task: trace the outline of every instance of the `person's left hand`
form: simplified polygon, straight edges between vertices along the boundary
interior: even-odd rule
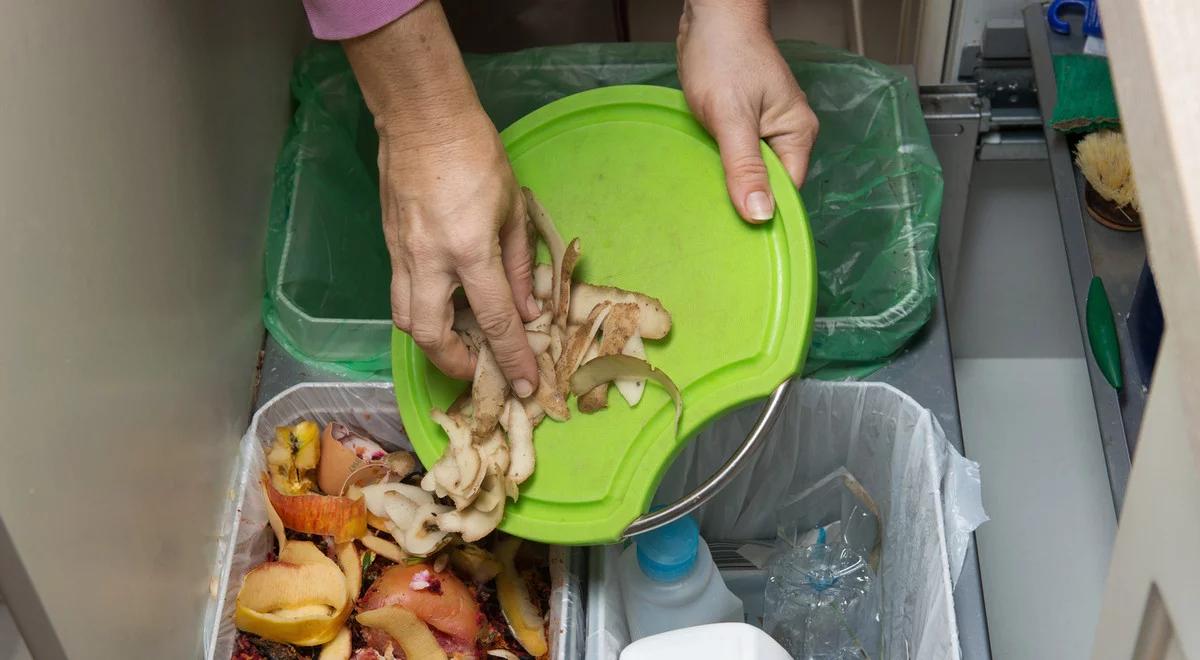
[[[757,223],[772,219],[775,206],[760,148],[760,137],[776,152],[797,188],[803,183],[810,153],[818,132],[818,120],[775,44],[769,29],[766,3],[762,0],[686,0],[677,41],[679,76],[690,109],[718,142],[730,198],[743,219]]]

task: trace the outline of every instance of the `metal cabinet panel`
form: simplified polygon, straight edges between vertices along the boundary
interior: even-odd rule
[[[44,0],[34,3],[6,3],[0,27],[0,64],[5,78],[0,120],[4,148],[0,150],[0,310],[0,417],[8,430],[0,438],[0,516],[8,533],[0,537],[0,586],[35,657],[192,657],[199,650],[201,614],[215,550],[215,522],[249,411],[254,359],[262,338],[259,314],[262,245],[273,161],[289,117],[287,82],[293,56],[306,33],[299,1],[185,3],[143,0],[90,3]]]

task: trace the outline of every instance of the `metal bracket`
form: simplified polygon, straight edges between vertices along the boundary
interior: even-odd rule
[[[955,290],[958,258],[962,241],[968,192],[980,133],[987,130],[991,121],[990,102],[978,95],[978,87],[974,82],[948,85],[924,86],[920,88],[920,100],[933,147],[942,166],[944,186],[940,223],[939,246],[943,285],[947,300],[952,302]]]
[[[1023,25],[989,22],[982,45],[964,48],[959,83],[920,87],[920,100],[933,147],[942,165],[944,188],[939,251],[946,297],[953,304],[959,253],[963,236],[968,191],[974,162],[978,160],[1041,160],[1047,157],[1040,110],[1037,105],[1037,88]]]
[[[954,84],[930,85],[920,87],[920,101],[927,124],[934,123],[941,125],[947,122],[975,122],[978,132],[986,131],[990,123],[991,105],[988,99],[980,95],[978,85],[974,83],[956,83]]]
[[[975,84],[980,97],[988,102],[989,120],[980,129],[982,136],[978,153],[979,160],[1029,160],[1046,158],[1037,84],[1033,71],[1028,39],[1022,21],[994,19],[989,21],[983,35],[982,45],[964,48],[959,76],[960,81]]]

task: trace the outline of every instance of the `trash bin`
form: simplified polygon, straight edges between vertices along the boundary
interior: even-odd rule
[[[203,632],[204,656],[207,660],[225,660],[231,656],[237,635],[233,620],[239,586],[247,571],[262,562],[273,548],[273,533],[267,523],[267,504],[257,480],[266,469],[265,449],[273,442],[276,427],[308,418],[322,425],[331,421],[339,421],[362,429],[387,448],[412,450],[396,408],[394,389],[390,383],[304,383],[287,389],[262,406],[256,413],[242,441],[220,534]],[[551,546],[549,555],[551,584],[549,620],[550,659],[559,660],[578,657],[579,638],[583,623],[579,576],[575,574],[575,555],[580,549]]]
[[[814,236],[818,260],[818,301],[807,373],[843,374],[869,371],[903,346],[928,320],[936,297],[933,260],[942,190],[940,167],[930,142],[914,86],[896,71],[856,55],[810,43],[782,42],[780,47],[822,124],[802,194]],[[340,46],[317,43],[298,58],[291,84],[298,109],[277,163],[268,229],[263,320],[274,337],[296,358],[352,378],[387,375],[391,328],[389,304],[390,267],[380,224],[375,129]],[[615,84],[647,84],[678,87],[674,45],[617,43],[563,46],[465,58],[484,107],[500,130],[540,106],[575,92]]]
[[[728,584],[746,603],[748,623],[761,625],[765,577],[761,569],[762,547],[775,541],[780,508],[841,467],[854,476],[877,505],[882,524],[878,577],[881,588],[882,658],[960,658],[952,593],[973,530],[987,519],[982,508],[978,465],[962,457],[947,441],[936,418],[907,395],[884,383],[834,383],[804,380],[791,390],[787,406],[762,453],[695,515]],[[620,545],[591,550],[587,596],[587,659],[615,660],[628,641],[615,572]],[[698,435],[682,452],[658,489],[657,500],[670,501],[697,484],[725,461],[757,417],[757,404],[727,416]]]

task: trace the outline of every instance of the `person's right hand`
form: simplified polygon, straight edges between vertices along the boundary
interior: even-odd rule
[[[344,44],[380,134],[379,165],[384,231],[392,263],[391,301],[394,324],[409,334],[438,368],[451,377],[470,380],[474,373],[475,357],[452,329],[454,313],[452,296],[460,284],[503,372],[520,398],[530,396],[539,382],[536,363],[522,324],[539,314],[532,296],[532,257],[527,232],[524,199],[494,126],[481,108],[438,3],[428,1],[414,11],[378,31]]]
[[[392,134],[385,127],[380,133],[380,174],[384,229],[393,267],[391,291],[393,319],[397,327],[409,333],[434,364],[451,377],[470,379],[474,371],[473,356],[451,328],[454,313],[451,296],[460,283],[492,350],[518,396],[529,396],[538,381],[536,365],[524,331],[523,320],[532,320],[540,312],[532,297],[531,260],[524,199],[494,128],[481,111],[479,118],[459,120],[451,136]]]

